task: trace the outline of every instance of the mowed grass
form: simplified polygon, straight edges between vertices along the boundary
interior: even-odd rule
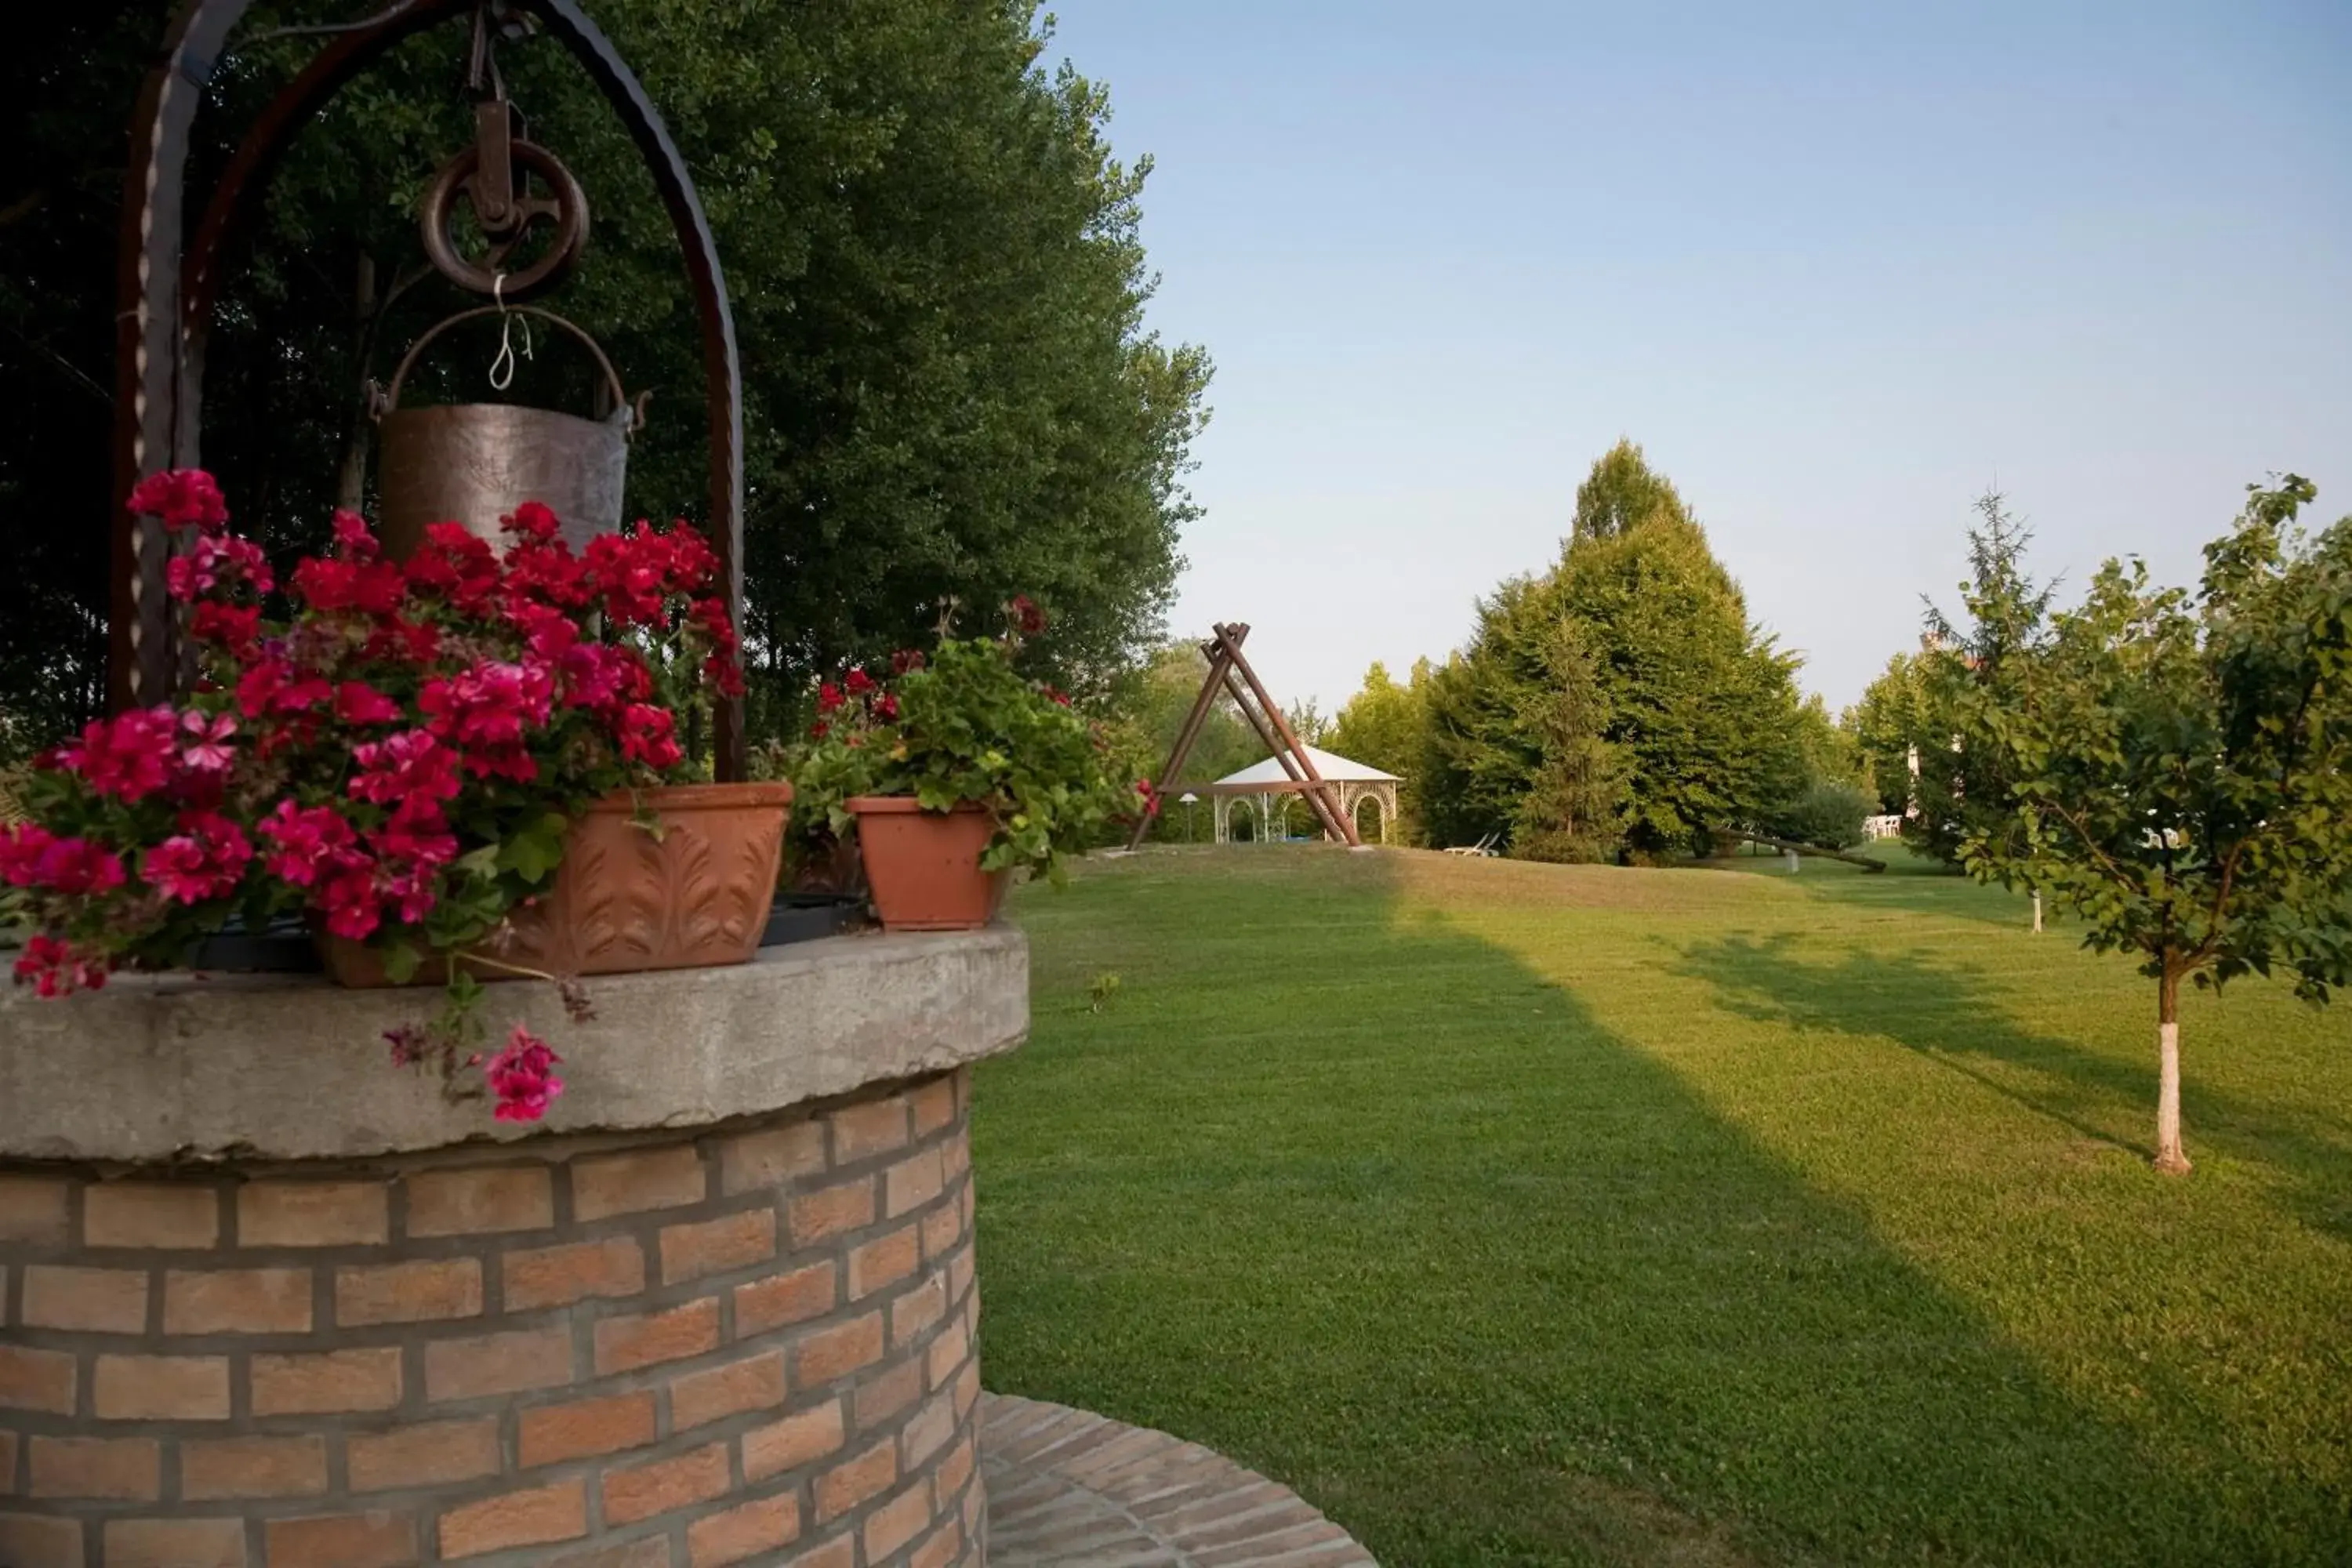
[[[1728,1564],[1859,1561],[2149,1563],[2352,1563],[2352,1010],[2323,1015],[2257,983],[2186,1003],[2188,1179],[2151,1172],[2154,994],[2125,962],[2082,953],[2065,929],[2032,936],[2021,900],[1945,877],[1751,863],[1725,871],[1554,868],[1407,853],[1236,847],[1087,863],[1068,890],[1023,889],[1014,911],[1034,940],[1035,1033],[1024,1051],[980,1070],[974,1116],[988,1384],[1181,1433],[1292,1485],[1357,1534],[1387,1567],[1577,1563]],[[1105,971],[1123,983],[1099,1015],[1087,989]]]

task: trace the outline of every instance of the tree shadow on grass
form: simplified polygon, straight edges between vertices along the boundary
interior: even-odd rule
[[[1849,951],[1829,963],[1811,963],[1799,956],[1793,936],[1778,933],[1763,937],[1734,936],[1685,950],[1684,972],[1713,984],[1729,1011],[1763,1021],[1891,1041],[2090,1140],[2151,1159],[2155,1062],[2135,1063],[2016,1026],[1981,972],[1918,953]],[[2346,1176],[2352,1169],[2352,1142],[2342,1131],[2213,1088],[2191,1075],[2184,1087],[2184,1115],[2192,1151],[2200,1144],[2269,1168],[2283,1179],[2283,1200],[2298,1221],[2340,1239],[2352,1240],[2352,1209],[2346,1205]]]
[[[1893,857],[1883,872],[1873,873],[1840,861],[1807,858],[1802,871],[1793,876],[1783,870],[1780,858],[1739,856],[1692,862],[1692,868],[1749,876],[1783,886],[1808,898],[1843,906],[1866,914],[1895,914],[1958,921],[2011,931],[2028,930],[2032,917],[2030,896],[1976,880],[1956,869],[1916,856]],[[2045,924],[2053,931],[2063,931],[2071,918],[2053,903],[2045,912]]]
[[[1161,969],[1100,1017],[1041,1002],[1032,1047],[982,1071],[974,1120],[991,1386],[1079,1405],[1204,1442],[1302,1489],[1393,1568],[1889,1560],[2058,1563],[2322,1562],[2352,1550],[2340,1497],[2222,1455],[2176,1465],[2056,1386],[1991,1322],[1884,1242],[1858,1206],[1824,1194],[1708,1108],[1669,1068],[1600,1025],[1579,998],[1444,921],[1396,920],[1392,898],[1309,879],[1251,889],[1205,877],[1118,906],[1160,953]],[[1085,973],[1090,923],[1076,907],[1052,921],[1053,971]],[[1221,918],[1245,921],[1256,941],[1193,945]]]

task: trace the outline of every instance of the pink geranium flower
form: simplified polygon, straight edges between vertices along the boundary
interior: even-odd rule
[[[324,914],[326,929],[333,935],[361,942],[373,933],[381,922],[382,913],[373,870],[362,858],[358,862],[319,881],[310,907]]]
[[[17,984],[32,983],[40,997],[51,998],[67,994],[77,989],[95,990],[104,986],[109,970],[105,960],[79,955],[67,943],[44,934],[31,937],[13,966],[13,977]]]
[[[344,559],[355,562],[375,561],[380,552],[380,544],[365,519],[356,512],[347,510],[337,510],[332,520],[332,528],[336,542],[336,552]]]
[[[350,866],[356,857],[356,837],[350,824],[331,806],[299,807],[290,800],[282,800],[273,813],[259,824],[258,832],[278,847],[265,859],[266,870],[292,885],[306,888]]]
[[[299,714],[328,701],[332,696],[332,685],[321,678],[301,673],[287,658],[267,655],[245,672],[237,683],[236,698],[239,708],[249,720]]]
[[[515,512],[501,518],[501,530],[516,534],[520,539],[544,542],[555,539],[559,531],[559,521],[553,511],[541,502],[532,500],[522,503]]]
[[[192,771],[203,773],[224,773],[233,765],[236,755],[228,743],[239,729],[236,715],[225,712],[209,718],[199,710],[191,710],[182,714],[181,726],[185,742],[180,759]]]
[[[29,822],[8,826],[0,826],[0,879],[16,888],[32,887],[35,883],[43,857],[57,839],[51,832],[36,823]]]
[[[245,584],[258,594],[267,594],[274,585],[274,578],[260,547],[248,541],[230,535],[199,534],[187,553],[174,556],[166,563],[166,588],[171,596],[184,603],[221,589]]]
[[[563,654],[560,666],[565,686],[566,706],[603,710],[646,694],[651,689],[651,679],[640,657],[631,648],[609,644],[587,643],[572,647]]]
[[[338,721],[358,725],[369,725],[396,722],[404,716],[399,705],[362,680],[347,680],[335,687],[332,710]]]
[[[206,600],[195,605],[191,624],[192,634],[197,641],[216,644],[233,658],[247,662],[257,655],[261,611],[258,605],[237,607]]]
[[[79,837],[58,837],[37,825],[27,824],[0,832],[0,875],[13,887],[37,889],[67,897],[102,895],[122,886],[126,879],[121,858],[106,847]]]
[[[622,721],[620,745],[624,758],[663,770],[677,765],[683,752],[673,737],[674,721],[669,710],[644,704],[632,704],[626,709]]]
[[[404,797],[385,823],[369,835],[370,844],[381,858],[388,862],[413,863],[433,870],[456,859],[459,847],[437,800],[429,795],[418,794]]]
[[[184,831],[145,852],[141,866],[142,880],[175,900],[191,904],[234,894],[254,853],[249,840],[235,824],[214,813],[192,813],[182,819]]]
[[[173,530],[193,526],[210,533],[224,528],[229,517],[223,496],[214,477],[201,469],[159,471],[142,479],[128,498],[128,509],[136,514],[159,518]]]
[[[392,616],[399,607],[408,586],[400,567],[390,563],[349,557],[309,558],[299,563],[290,584],[293,591],[310,608],[323,612],[352,611],[373,616]]]
[[[390,805],[414,796],[435,802],[454,798],[462,789],[457,753],[426,730],[406,730],[394,732],[383,740],[355,746],[352,756],[362,771],[351,779],[346,791],[353,799]]]
[[[61,764],[78,773],[96,793],[133,803],[163,787],[168,780],[174,753],[174,713],[167,704],[145,710],[133,710],[86,725],[80,741],[62,748],[58,756]]]
[[[27,794],[42,820],[0,830],[0,888],[37,930],[16,965],[20,979],[51,995],[102,984],[114,961],[184,950],[249,893],[254,910],[298,902],[329,933],[352,941],[402,941],[459,949],[494,933],[517,895],[511,877],[484,873],[504,840],[607,790],[646,786],[685,762],[670,683],[699,674],[705,693],[741,695],[740,647],[717,554],[692,528],[636,526],[575,552],[545,505],[519,506],[498,542],[436,521],[404,562],[393,562],[363,517],[337,512],[330,548],[291,568],[284,620],[264,618],[276,579],[259,544],[230,532],[219,486],[199,470],[173,470],[140,480],[130,506],[174,531],[162,576],[181,605],[194,658],[191,704],[141,709],[100,719],[41,763],[50,773]],[[546,1043],[519,1028],[489,1069],[503,1120],[535,1121],[563,1087]],[[413,1033],[403,1051],[470,1062],[458,1023],[446,1015]],[[875,668],[827,689],[828,711],[856,697],[858,716],[892,711]]]
[[[404,571],[408,588],[444,600],[461,614],[477,615],[488,608],[502,576],[498,557],[488,542],[471,534],[457,523],[446,521],[427,524],[424,541],[408,560]]]
[[[508,1121],[534,1121],[542,1119],[553,1099],[563,1093],[564,1084],[551,1070],[562,1059],[523,1025],[516,1025],[506,1045],[485,1065],[485,1076],[497,1100],[494,1119]]]
[[[542,727],[548,721],[554,680],[544,666],[480,659],[457,676],[428,681],[418,697],[418,706],[428,717],[428,729],[462,748],[511,746],[523,741],[525,729]]]

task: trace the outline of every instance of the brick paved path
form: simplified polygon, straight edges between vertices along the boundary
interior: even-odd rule
[[[1373,1559],[1344,1532],[1294,1493],[1193,1443],[1058,1405],[988,1393],[981,1401],[981,1461],[987,1489],[989,1561],[992,1568],[1377,1568]]]

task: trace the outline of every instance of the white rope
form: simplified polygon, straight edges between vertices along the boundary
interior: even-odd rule
[[[501,345],[490,369],[488,378],[493,389],[503,393],[511,386],[517,370],[518,357],[512,335],[518,318],[503,300],[503,271],[494,274],[493,297],[501,317]],[[520,359],[533,358],[533,347],[529,320],[521,318],[522,336]]]

